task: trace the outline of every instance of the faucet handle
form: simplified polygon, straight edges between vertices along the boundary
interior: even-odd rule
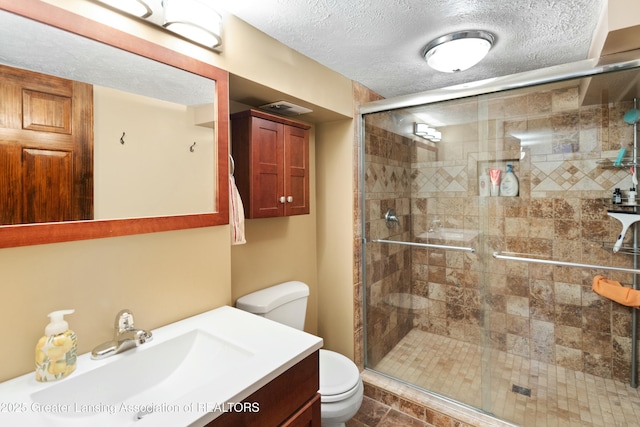
[[[138,341],[138,345],[152,340],[153,338],[152,332],[148,331],[140,330],[138,334],[137,333]]]
[[[134,320],[133,313],[127,309],[123,309],[118,313],[116,317],[114,326],[116,330],[116,335],[123,332],[134,328]]]
[[[386,212],[384,217],[387,227],[390,228],[394,227],[394,225],[400,225],[400,223],[396,213],[396,210],[393,208],[389,208]]]

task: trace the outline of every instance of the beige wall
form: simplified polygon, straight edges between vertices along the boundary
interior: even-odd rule
[[[317,176],[318,234],[318,272],[319,290],[318,313],[318,334],[324,338],[326,347],[354,358],[354,321],[353,262],[354,258],[353,243],[353,183],[357,173],[357,167],[353,163],[353,146],[344,142],[353,139],[353,120],[342,120],[318,125],[316,132],[319,142],[316,147],[317,164],[323,166],[318,168]]]
[[[230,302],[230,270],[229,230],[226,226],[76,242],[44,245],[0,250],[0,270],[3,296],[0,300],[1,323],[0,332],[5,339],[3,363],[0,367],[0,381],[33,370],[35,341],[41,336],[48,321],[47,314],[58,309],[74,308],[76,313],[68,317],[69,324],[78,334],[80,353],[86,352],[99,343],[112,338],[112,328],[115,315],[120,309],[129,308],[134,312],[138,326],[144,328],[153,328],[226,304]]]
[[[341,281],[351,270],[351,260],[336,257],[331,263],[318,261],[317,232],[329,241],[351,237],[352,227],[343,220],[330,226],[316,224],[324,204],[343,210],[345,219],[351,217],[350,202],[341,201],[342,187],[350,187],[352,135],[348,135],[347,122],[322,124],[316,138],[312,138],[312,159],[317,147],[324,147],[324,137],[331,138],[329,151],[319,148],[322,160],[312,165],[312,175],[329,166],[324,161],[336,162],[350,173],[342,179],[318,181],[324,195],[315,201],[315,178],[312,178],[312,215],[280,219],[252,220],[247,223],[247,245],[230,248],[229,227],[225,226],[0,250],[0,266],[3,297],[0,301],[2,325],[0,329],[6,349],[0,369],[1,381],[33,370],[33,349],[48,320],[46,315],[53,310],[75,307],[76,313],[68,318],[71,326],[78,334],[81,353],[110,338],[114,315],[124,307],[132,309],[141,328],[153,328],[232,302],[241,294],[284,280],[298,279],[310,283],[312,296],[307,323],[309,332],[316,332],[320,323],[329,347],[352,354],[353,338],[347,331],[352,327],[352,305],[345,302],[329,312],[317,310],[318,300],[333,302],[333,293],[342,301],[352,292],[351,280]],[[78,0],[48,0],[47,2],[93,18],[211,63],[238,75],[347,117],[352,116],[352,90],[351,81],[284,46],[235,18],[229,16],[225,23],[225,46],[222,54],[216,54],[105,10],[90,2]],[[336,184],[336,189],[323,187]]]
[[[616,53],[640,48],[640,3],[636,1],[622,0],[608,0],[604,7],[597,27],[594,33],[589,53],[589,58],[596,58],[602,55],[608,55]]]
[[[609,30],[614,31],[626,28],[634,27],[639,25],[639,19],[638,15],[640,12],[640,5],[637,1],[619,0],[608,0],[608,6],[607,4],[608,14]]]
[[[94,85],[94,219],[107,219],[164,215],[177,215],[212,211],[215,204],[214,191],[214,131],[211,127],[197,126],[194,115],[197,109],[183,105],[105,87]],[[195,141],[198,145],[190,152],[190,147]],[[119,142],[124,132],[123,143]]]
[[[306,331],[317,334],[318,314],[317,310],[318,294],[318,286],[316,252],[316,213],[317,207],[315,185],[315,138],[313,129],[310,134],[310,214],[282,218],[246,219],[245,233],[247,244],[233,246],[231,267],[232,275],[232,300],[234,304],[239,296],[286,281],[299,280],[309,285],[310,290],[305,327]]]

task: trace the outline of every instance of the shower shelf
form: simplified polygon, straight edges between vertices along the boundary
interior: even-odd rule
[[[633,167],[631,166],[635,167],[639,164],[637,162],[633,162],[632,159],[625,159],[617,166],[613,160],[606,159],[606,160],[597,161],[598,166],[602,169],[619,169]]]
[[[619,204],[615,204],[611,202],[611,198],[604,198],[606,199],[602,199],[603,203],[611,209],[619,209],[640,207],[640,199],[635,199],[639,202],[632,204],[624,202],[629,199],[625,198],[622,198],[623,203]]]
[[[622,245],[618,251],[617,253],[622,254],[630,254],[634,255],[636,254],[640,254],[640,248],[635,248],[632,246],[626,245]],[[614,248],[615,242],[601,242],[601,245],[603,249],[610,251]]]

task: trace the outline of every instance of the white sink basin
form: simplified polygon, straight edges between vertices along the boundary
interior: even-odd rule
[[[97,427],[117,426],[190,427],[204,426],[235,403],[240,402],[322,346],[322,339],[252,314],[226,306],[153,330],[153,341],[102,360],[92,360],[88,353],[79,356],[76,371],[66,378],[55,382],[43,383],[36,382],[34,371],[0,384],[0,401],[8,404],[0,414],[0,426]]]
[[[253,352],[199,330],[194,330],[151,347],[140,346],[137,352],[122,353],[123,357],[92,371],[76,376],[72,376],[66,381],[52,384],[49,388],[33,393],[32,400],[36,405],[75,409],[54,414],[59,417],[70,418],[101,416],[107,417],[114,422],[140,419],[154,411],[154,406],[174,402],[190,390],[211,382],[231,369],[238,369],[253,357]],[[105,408],[131,408],[126,411],[116,411],[111,415]]]

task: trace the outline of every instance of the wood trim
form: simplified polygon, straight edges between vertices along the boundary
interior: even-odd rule
[[[211,226],[216,225],[222,225],[222,223],[217,224],[213,214],[200,214],[169,217],[158,217],[112,220],[99,220],[53,223],[31,224],[16,226],[6,226],[0,227],[0,248],[4,248],[93,239],[150,233]]]
[[[228,178],[229,130],[229,72],[167,48],[65,10],[39,0],[0,0],[0,9],[98,41],[105,43],[172,66],[216,80],[217,134],[217,143],[216,212],[204,214],[113,220],[104,220],[20,225],[0,227],[0,248],[110,237],[229,224]]]

